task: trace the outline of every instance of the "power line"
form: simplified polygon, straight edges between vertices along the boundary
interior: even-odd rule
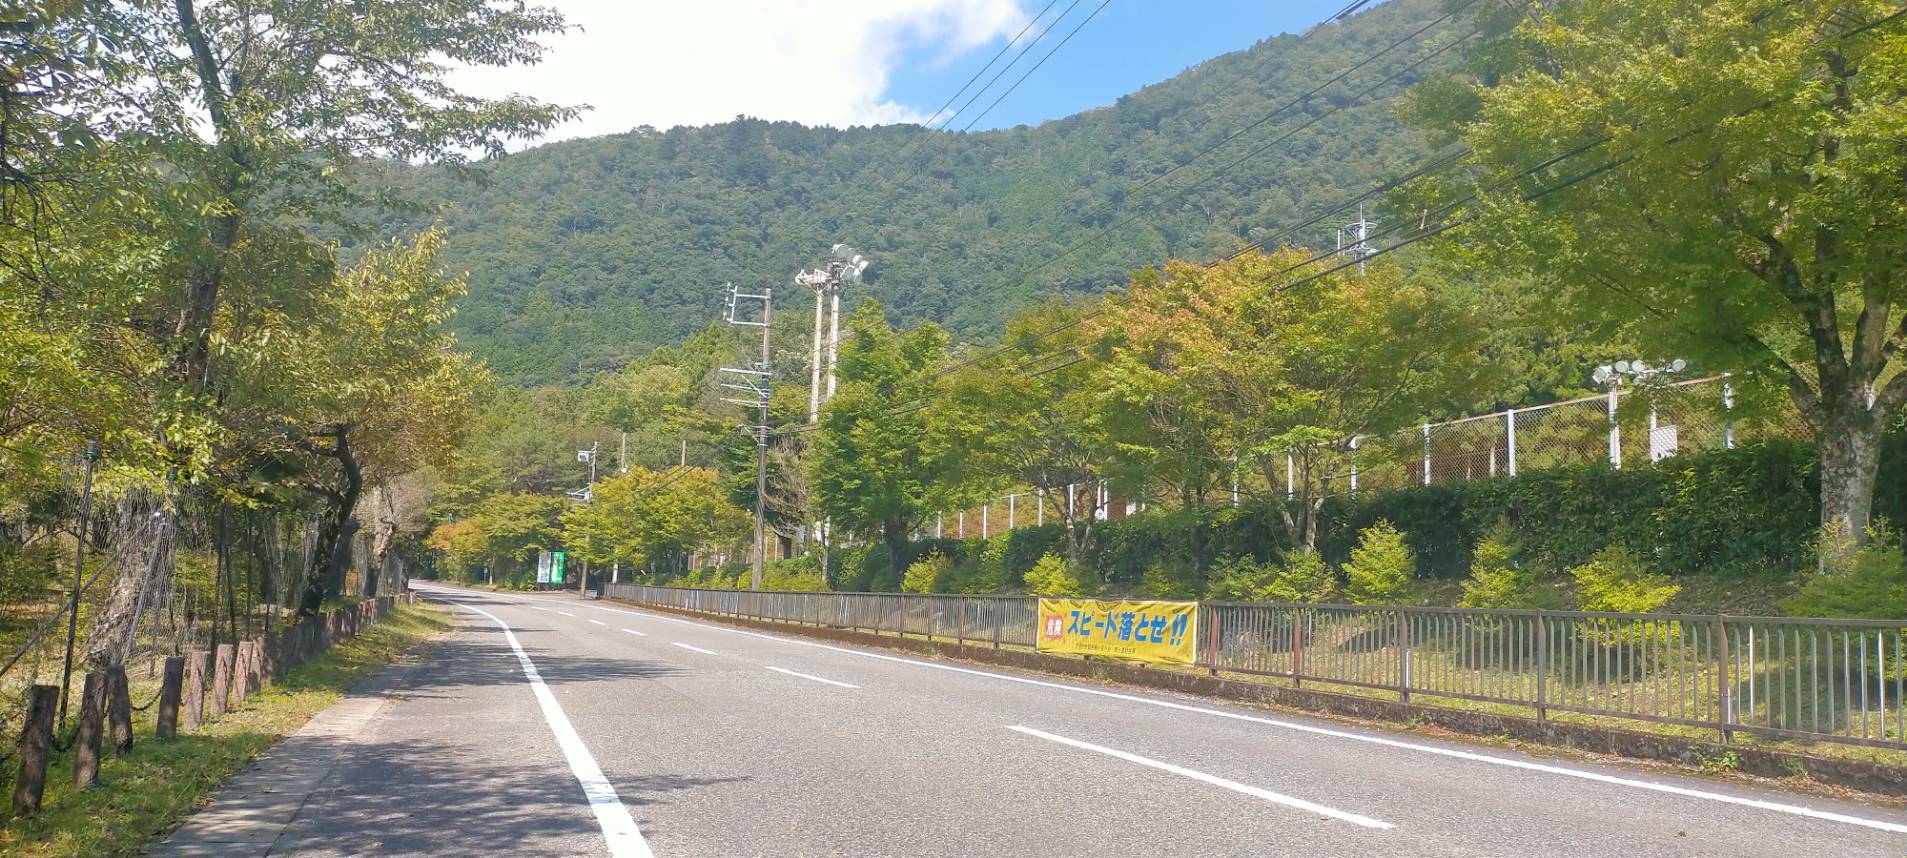
[[[1017,34],[958,90],[929,117],[922,123],[922,127],[931,129],[935,120],[976,81],[1029,32],[1041,18],[1057,4],[1058,0],[1049,0],[1048,4],[1035,16],[1029,20],[1025,27]],[[949,121],[953,118],[950,114]]]
[[[1217,151],[1242,136],[1300,105],[1315,96],[1470,8],[1478,0],[1467,0],[1463,4],[1446,12],[1302,93],[1280,104],[1272,110],[1164,171],[1148,178],[1126,191],[1128,195],[1140,194],[1151,186]],[[1183,193],[1196,189],[1234,167],[1331,116],[1342,111],[1405,74],[1483,31],[1479,28],[1407,65],[1352,97],[1343,106],[1334,106],[1314,116],[1307,122],[1254,149],[1217,171],[1178,192]],[[1065,257],[1106,237],[1143,216],[1143,212],[1136,212],[1123,220],[1074,243],[1056,255],[1008,279],[1009,284],[1022,284]],[[1108,201],[1086,211],[1085,216],[1096,215],[1112,204]],[[1056,212],[1034,226],[1043,226],[1058,216]],[[1353,3],[1341,16],[1363,4]],[[1315,218],[1299,227],[1314,225],[1319,220]],[[1232,83],[1246,75],[1242,72]]]
[[[1084,20],[1077,25],[1051,50],[977,115],[962,128],[963,133],[970,130],[1035,72],[1049,60],[1102,11],[1113,1],[1103,0]]]

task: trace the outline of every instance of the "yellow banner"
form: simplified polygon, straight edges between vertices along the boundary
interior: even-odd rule
[[[1040,598],[1040,632],[1036,647],[1038,651],[1097,656],[1164,664],[1192,664],[1196,662],[1196,640],[1197,602],[1179,602]]]

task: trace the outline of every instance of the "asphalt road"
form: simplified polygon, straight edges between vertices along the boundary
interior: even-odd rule
[[[292,850],[297,855],[948,856],[1708,856],[1792,858],[1907,855],[1907,813],[1623,767],[1571,763],[1161,694],[1131,692],[748,631],[560,595],[502,595],[426,586],[419,589],[457,612],[461,628],[412,673],[406,687],[361,736]]]

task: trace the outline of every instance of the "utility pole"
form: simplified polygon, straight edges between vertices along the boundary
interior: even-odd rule
[[[752,395],[750,399],[724,398],[728,402],[758,408],[759,423],[752,427],[757,446],[756,498],[755,509],[755,551],[752,566],[752,589],[760,590],[766,556],[765,525],[765,488],[771,376],[772,287],[758,294],[742,293],[731,284],[726,304],[725,320],[732,325],[760,327],[762,334],[760,360],[751,368],[721,368],[721,372],[737,375],[743,383],[722,382],[725,388]],[[747,320],[738,316],[737,305],[740,300],[761,300],[762,312],[759,322]]]
[[[577,460],[587,462],[589,469],[589,477],[580,499],[583,503],[593,503],[593,484],[597,477],[597,465],[599,457],[599,443],[593,441],[590,449],[576,451]],[[586,598],[588,593],[588,562],[587,555],[589,550],[588,537],[586,533],[585,538],[585,556],[579,561],[579,595]]]

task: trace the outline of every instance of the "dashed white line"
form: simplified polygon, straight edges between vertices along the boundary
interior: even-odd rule
[[[600,626],[606,626],[607,624],[600,620],[590,619],[589,622]]]
[[[1102,746],[1017,725],[1009,725],[1008,729],[1039,738],[1081,749],[1091,751],[1245,794],[1273,803],[1325,816],[1368,828],[1383,829],[1395,828],[1392,824],[1369,817],[1341,810],[1173,764]]]
[[[692,651],[709,655],[717,655],[714,651],[679,642],[670,642],[675,646]]]
[[[773,666],[766,666],[766,669],[788,675],[849,689],[858,689],[859,686],[847,683],[811,675]]]
[[[590,753],[508,625],[495,615],[474,606],[463,607],[487,617],[500,627],[514,652],[546,719],[574,775],[580,783],[605,837],[612,858],[653,858],[653,854],[632,817]]]
[[[1211,716],[1458,759],[1751,808],[1907,835],[1907,824],[1878,820],[1803,806],[1563,767],[1527,760],[1514,759],[1375,736],[1103,690],[876,653],[740,629],[675,617],[667,614],[591,605],[594,609],[665,621],[707,630],[713,630],[869,658],[1132,702],[1156,707]]]
[[[643,632],[627,628],[622,628],[621,631],[636,636],[647,636],[647,634]]]
[[[562,611],[554,611],[563,616],[570,617],[574,618],[576,615],[568,612]]]

